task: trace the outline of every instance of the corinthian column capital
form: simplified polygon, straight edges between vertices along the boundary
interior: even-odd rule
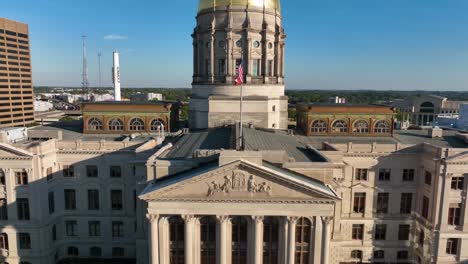
[[[151,214],[147,214],[146,217],[150,222],[153,222],[158,220],[159,219],[159,215]]]

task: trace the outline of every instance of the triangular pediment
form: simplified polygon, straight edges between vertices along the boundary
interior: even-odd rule
[[[269,167],[258,165],[245,161],[237,161],[220,167],[214,166],[207,170],[200,169],[200,172],[195,171],[192,175],[184,174],[171,176],[167,179],[162,179],[151,184],[143,193],[140,198],[147,201],[156,200],[171,200],[236,201],[291,201],[314,202],[328,202],[339,199],[336,195],[329,187],[322,183],[298,174],[280,169],[277,171],[270,166]]]
[[[32,157],[32,154],[28,152],[21,149],[16,148],[10,145],[4,144],[5,143],[0,143],[0,158],[28,158]]]

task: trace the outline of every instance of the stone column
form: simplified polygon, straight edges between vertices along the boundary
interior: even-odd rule
[[[159,249],[160,247],[159,254],[159,264],[169,264],[170,251],[169,222],[169,217],[161,217],[159,223]]]
[[[330,246],[330,242],[331,238],[330,231],[330,223],[332,219],[331,217],[322,217],[323,227],[323,236],[322,259],[322,264],[329,264]]]
[[[148,249],[149,263],[152,264],[159,264],[159,216],[157,215],[153,215],[149,214],[148,213],[147,218],[149,220],[150,228],[150,237],[148,240],[148,245],[149,245]]]
[[[296,228],[296,224],[299,218],[297,217],[289,216],[287,217],[288,225],[288,264],[295,264],[295,244]]]
[[[286,218],[281,218],[280,224],[279,237],[279,263],[283,264],[287,263],[288,253],[288,238],[287,240],[288,234],[288,222]]]
[[[315,219],[314,233],[313,258],[313,263],[316,264],[321,264],[322,254],[323,232],[322,227],[322,220],[320,216],[316,216]]]
[[[225,215],[221,215],[216,217],[218,222],[217,231],[217,252],[216,256],[217,260],[216,263],[221,264],[228,264],[227,257],[228,259],[228,243],[230,243],[230,241],[228,237],[228,229],[230,218],[229,216]]]
[[[263,236],[264,228],[263,224],[264,218],[263,216],[252,216],[252,218],[254,225],[254,264],[262,264],[263,262]]]
[[[194,262],[194,236],[195,222],[196,218],[192,215],[182,215],[183,220],[184,218],[185,224],[185,246],[184,244],[185,250],[185,264],[193,264]]]

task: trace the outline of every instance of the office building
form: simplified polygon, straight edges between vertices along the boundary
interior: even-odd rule
[[[31,67],[30,45],[28,25],[2,18],[0,18],[0,127],[20,126],[24,126],[34,122],[34,101]]]

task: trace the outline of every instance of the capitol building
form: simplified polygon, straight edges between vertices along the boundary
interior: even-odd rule
[[[150,106],[122,104],[90,104],[83,107],[83,128],[42,126],[29,129],[27,138],[13,142],[0,135],[0,263],[19,264],[86,263],[188,264],[323,264],[382,263],[447,264],[468,262],[468,134],[453,130],[393,130],[395,113],[390,107],[350,105],[299,105],[297,129],[288,129],[288,100],[284,92],[285,33],[279,0],[200,0],[193,40],[194,57],[193,92],[190,103],[190,129],[171,131],[171,104]],[[233,85],[240,63],[245,64],[244,109],[244,127],[239,129],[240,96],[239,87]]]

